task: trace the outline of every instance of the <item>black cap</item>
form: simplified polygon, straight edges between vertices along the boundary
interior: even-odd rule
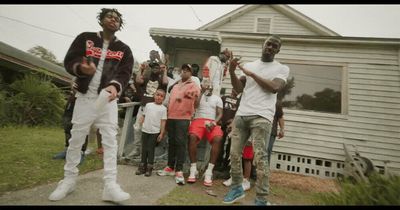
[[[191,64],[185,63],[187,64],[183,64],[181,68],[182,69],[188,69],[193,73],[192,67]]]

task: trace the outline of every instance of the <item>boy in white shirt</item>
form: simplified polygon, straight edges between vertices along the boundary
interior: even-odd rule
[[[148,177],[151,176],[153,168],[154,161],[154,157],[156,144],[160,142],[164,138],[165,132],[165,128],[167,117],[167,108],[162,104],[166,94],[163,89],[157,89],[157,90],[154,96],[154,102],[147,103],[144,109],[143,114],[139,122],[142,124],[142,135],[141,137],[142,145],[141,162],[138,169],[135,174],[140,175],[144,174]]]

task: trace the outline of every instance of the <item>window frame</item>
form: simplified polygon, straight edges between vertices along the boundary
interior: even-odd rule
[[[265,34],[265,33],[269,34],[273,33],[273,24],[274,16],[270,15],[268,16],[262,15],[264,16],[255,16],[254,19],[254,33],[256,33]],[[259,19],[264,19],[262,18],[269,19],[270,21],[270,26],[268,31],[266,32],[258,32],[258,25]]]
[[[346,63],[326,61],[313,61],[303,60],[283,59],[277,59],[280,63],[284,65],[289,64],[308,65],[321,66],[332,66],[341,68],[341,76],[342,80],[341,85],[341,112],[339,113],[333,113],[323,112],[310,110],[306,110],[284,109],[290,112],[297,113],[308,113],[306,114],[315,113],[311,115],[322,116],[322,115],[337,116],[334,118],[347,118],[348,114],[349,99],[349,95],[348,88],[349,88],[348,79],[349,75],[348,74],[348,64]],[[292,70],[291,68],[290,71]]]

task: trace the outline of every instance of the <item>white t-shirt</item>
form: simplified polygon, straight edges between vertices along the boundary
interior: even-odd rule
[[[201,118],[205,118],[215,120],[216,118],[216,108],[218,107],[222,109],[223,105],[222,99],[219,97],[215,95],[208,96],[202,95],[199,106],[196,111],[194,119]]]
[[[222,86],[221,85],[223,77],[224,65],[220,60],[218,56],[211,56],[209,59],[207,64],[206,64],[208,67],[210,72],[209,73],[211,79],[212,77],[212,81],[211,82],[214,88]]]
[[[145,133],[153,134],[160,133],[161,127],[161,120],[166,120],[167,118],[167,109],[164,105],[160,105],[153,103],[155,102],[149,102],[151,103],[147,103],[144,109],[143,114],[145,117],[142,128],[142,132],[147,132]]]
[[[255,82],[256,81],[252,78],[246,75],[246,84],[244,88],[241,100],[240,105],[236,114],[238,116],[245,116],[258,115],[267,119],[272,123],[275,111],[275,106],[277,98],[277,95],[265,90]],[[289,75],[289,66],[283,65],[277,61],[269,62],[262,62],[260,59],[249,63],[246,63],[243,67],[253,72],[259,76],[265,79],[272,80],[276,78],[280,78],[286,82]],[[245,75],[242,71],[240,76],[245,76]]]
[[[102,73],[104,63],[106,56],[109,43],[108,41],[104,41],[103,44],[103,46],[101,56],[98,63],[96,71],[91,80],[89,84],[87,93],[85,94],[83,94],[79,92],[77,92],[76,97],[82,97],[80,96],[87,97],[98,97],[99,94],[97,92],[98,89],[100,84]]]

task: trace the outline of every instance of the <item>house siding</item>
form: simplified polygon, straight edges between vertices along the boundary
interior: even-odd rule
[[[339,161],[345,161],[343,143],[356,146],[361,155],[372,160],[375,165],[383,167],[385,161],[390,161],[387,165],[391,171],[400,173],[400,84],[399,51],[398,46],[363,45],[302,43],[288,41],[283,44],[281,51],[276,57],[277,60],[289,62],[311,63],[335,63],[344,67],[345,75],[343,79],[346,81],[343,93],[347,94],[345,114],[328,114],[284,109],[286,136],[281,140],[275,141],[274,152]],[[243,63],[260,59],[262,40],[240,39],[223,39],[222,49],[229,48],[236,55],[242,56]],[[223,80],[223,87],[227,89],[226,93],[231,93],[231,87],[229,75]],[[349,150],[354,151],[354,147],[348,146]]]
[[[255,32],[255,17],[273,17],[271,29],[271,33],[278,34],[306,35],[318,35],[316,33],[297,22],[287,17],[270,6],[264,5],[265,6],[260,6],[238,17],[232,19],[228,22],[212,30],[215,31],[221,31],[244,32],[251,33]]]

